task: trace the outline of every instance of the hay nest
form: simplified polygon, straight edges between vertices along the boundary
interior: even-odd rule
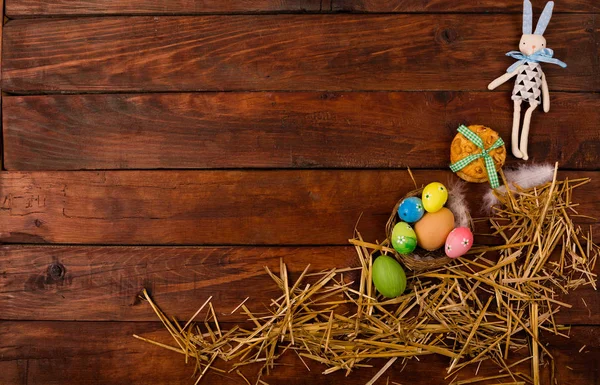
[[[443,266],[453,261],[449,258],[448,258],[442,248],[432,251],[430,251],[417,247],[412,253],[404,255],[399,253],[391,247],[391,240],[393,228],[400,220],[398,214],[398,209],[403,200],[410,197],[420,197],[424,188],[419,188],[410,192],[400,199],[394,207],[386,225],[386,239],[384,245],[388,246],[389,252],[405,266],[411,270],[416,271],[421,271],[433,269]]]

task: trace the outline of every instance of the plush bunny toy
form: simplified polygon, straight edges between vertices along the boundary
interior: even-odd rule
[[[523,21],[523,34],[521,38],[518,51],[510,51],[506,55],[519,60],[508,68],[507,73],[492,81],[487,87],[490,91],[517,75],[511,98],[514,102],[514,109],[512,133],[512,153],[516,158],[528,159],[527,148],[530,122],[532,113],[543,100],[543,110],[548,113],[550,106],[549,91],[545,76],[539,63],[544,62],[558,65],[565,69],[566,64],[558,59],[553,58],[553,50],[548,48],[543,34],[551,18],[554,4],[551,0],[547,3],[538,22],[534,33],[532,34],[533,17],[532,6],[530,0],[524,0]],[[523,101],[529,102],[529,106],[524,116],[521,136],[519,144],[519,133],[521,105]]]

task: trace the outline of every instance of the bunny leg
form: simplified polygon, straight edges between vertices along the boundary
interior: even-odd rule
[[[521,106],[522,100],[518,99],[514,101],[514,113],[513,117],[512,138],[511,143],[512,151],[513,155],[518,158],[524,157],[519,149],[519,130],[520,122]]]
[[[530,106],[525,113],[524,118],[523,125],[523,129],[521,135],[521,139],[519,149],[523,155],[522,159],[527,161],[528,157],[527,151],[528,143],[528,139],[530,124],[531,117],[532,113],[539,105],[535,102],[530,104]]]

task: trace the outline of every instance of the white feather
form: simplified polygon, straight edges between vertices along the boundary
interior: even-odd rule
[[[466,183],[459,181],[449,182],[448,188],[449,194],[447,204],[448,209],[450,209],[454,215],[455,219],[455,227],[470,227],[470,220],[471,218],[465,193],[466,187]]]
[[[516,190],[515,185],[525,189],[544,184],[552,180],[554,172],[554,166],[547,164],[530,165],[524,164],[513,170],[509,170],[505,171],[505,177],[511,191]],[[490,188],[484,196],[483,199],[483,210],[489,213],[492,207],[498,203],[498,199],[494,193],[494,190]],[[502,195],[506,193],[506,186],[501,186],[495,190],[496,194]]]
[[[495,194],[494,195],[494,190],[490,188],[484,195],[483,198],[483,202],[482,211],[488,215],[491,211],[492,207],[498,203],[499,201]],[[504,186],[500,186],[496,191],[501,194],[505,192],[505,188]],[[500,189],[502,189],[501,193]]]

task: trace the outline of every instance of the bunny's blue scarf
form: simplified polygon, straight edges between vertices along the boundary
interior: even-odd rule
[[[567,64],[558,59],[553,58],[554,51],[548,48],[544,48],[536,52],[531,55],[525,55],[518,51],[510,51],[505,55],[519,60],[511,65],[507,70],[508,73],[512,72],[521,65],[527,62],[541,62],[553,64],[558,65],[563,68],[567,68]]]

